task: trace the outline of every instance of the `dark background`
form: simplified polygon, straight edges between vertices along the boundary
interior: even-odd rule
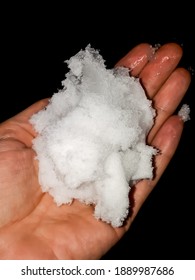
[[[195,235],[194,224],[195,217],[194,174],[194,136],[193,132],[194,124],[194,72],[195,34],[193,20],[189,13],[183,10],[180,15],[175,10],[171,11],[168,7],[157,8],[152,12],[148,14],[141,5],[136,7],[121,5],[105,10],[105,6],[98,10],[97,3],[92,3],[89,11],[84,13],[79,7],[65,8],[57,10],[51,9],[50,10],[31,7],[9,7],[2,12],[5,16],[2,21],[1,28],[1,86],[0,121],[3,121],[19,112],[41,98],[49,97],[61,87],[61,82],[64,78],[67,70],[65,60],[69,58],[90,43],[92,47],[99,49],[101,54],[106,61],[106,65],[109,69],[132,48],[139,43],[146,42],[153,45],[174,42],[178,43],[183,47],[184,55],[179,65],[191,70],[192,82],[188,91],[179,107],[184,103],[190,104],[191,112],[191,120],[186,123],[180,143],[175,155],[155,189],[149,196],[128,232],[117,245],[112,248],[102,259],[194,259],[195,245],[194,239]],[[160,15],[159,9],[163,11]]]

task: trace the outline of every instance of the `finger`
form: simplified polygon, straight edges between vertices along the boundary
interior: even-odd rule
[[[30,106],[15,116],[14,118],[16,118],[16,119],[21,121],[24,122],[28,121],[31,116],[39,111],[45,107],[48,103],[49,99],[47,98],[40,100]]]
[[[163,125],[158,132],[152,141],[151,145],[155,147],[160,151],[159,154],[155,156],[154,164],[155,168],[154,180],[143,180],[136,184],[133,192],[133,202],[134,206],[131,210],[131,215],[126,225],[126,229],[128,229],[133,220],[146,199],[153,189],[161,177],[173,156],[179,143],[183,129],[183,122],[179,116],[171,116]]]
[[[143,68],[148,62],[152,57],[154,53],[154,48],[152,48],[152,46],[146,43],[141,43],[143,44],[140,44],[135,47],[124,56],[115,66],[123,66],[129,68],[130,70],[131,75],[135,77],[139,75],[139,74]]]
[[[36,134],[32,126],[29,122],[30,117],[34,114],[41,110],[47,105],[48,105],[49,99],[47,98],[38,101],[27,108],[23,111],[18,114],[11,119],[11,120],[15,122],[20,126],[34,137]]]
[[[146,65],[141,72],[139,76],[143,86],[144,87],[149,98],[153,98],[153,97],[176,67],[178,64],[182,56],[182,49],[178,44],[172,43],[168,43],[159,48],[154,55],[150,61]]]
[[[15,116],[5,121],[1,124],[0,125],[0,140],[5,140],[14,139],[24,144],[25,146],[30,147],[32,146],[32,138],[35,137],[36,133],[33,129],[32,125],[29,123],[29,119],[32,115],[45,107],[48,103],[48,99],[44,99],[35,103],[26,109]]]
[[[153,105],[156,110],[157,118],[156,116],[155,123],[148,136],[147,141],[149,143],[150,143],[161,126],[166,120],[167,118],[173,114],[180,103],[184,96],[187,91],[191,81],[191,77],[189,72],[186,69],[182,68],[177,68],[171,75],[165,83],[154,97],[153,100]]]

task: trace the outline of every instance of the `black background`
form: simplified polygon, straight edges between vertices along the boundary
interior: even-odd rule
[[[183,48],[184,53],[180,65],[190,70],[192,77],[192,82],[186,95],[177,109],[184,103],[190,104],[191,112],[191,120],[186,122],[180,143],[176,153],[157,186],[146,201],[128,232],[117,245],[112,248],[102,259],[194,259],[195,245],[194,239],[195,235],[194,224],[195,217],[194,174],[194,136],[193,132],[194,124],[194,71],[195,33],[193,25],[193,17],[189,14],[190,10],[179,13],[175,10],[170,11],[170,7],[153,7],[153,11],[144,9],[141,4],[135,7],[125,5],[121,2],[118,6],[107,8],[101,7],[96,3],[92,3],[86,7],[79,7],[75,2],[75,6],[53,9],[52,5],[43,8],[30,6],[26,7],[9,7],[1,11],[4,15],[1,26],[1,86],[0,121],[3,121],[19,112],[41,98],[49,97],[61,87],[61,82],[64,78],[67,70],[65,60],[69,58],[90,43],[92,47],[99,49],[101,54],[106,61],[106,65],[109,69],[132,48],[139,43],[146,42],[153,45],[174,42],[179,43]]]

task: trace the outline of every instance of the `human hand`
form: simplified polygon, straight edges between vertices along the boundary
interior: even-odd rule
[[[42,193],[38,180],[38,163],[35,159],[35,154],[32,148],[32,140],[36,135],[28,120],[35,113],[47,105],[48,99],[39,101],[17,115],[0,125],[0,209],[0,259],[99,259],[114,245],[119,241],[126,231],[130,228],[131,224],[143,203],[157,183],[175,152],[183,130],[183,122],[179,117],[173,114],[187,90],[190,83],[190,76],[188,71],[182,68],[176,68],[182,56],[182,49],[177,44],[171,43],[160,47],[153,56],[153,49],[148,44],[140,44],[119,61],[116,66],[125,66],[130,68],[133,76],[139,77],[147,93],[148,97],[152,99],[157,112],[155,123],[148,136],[147,142],[161,151],[155,158],[155,176],[153,180],[143,180],[134,186],[130,193],[131,205],[130,214],[123,227],[115,228],[101,221],[96,220],[93,216],[93,207],[85,205],[76,200],[70,205],[64,205],[57,207],[49,193]]]

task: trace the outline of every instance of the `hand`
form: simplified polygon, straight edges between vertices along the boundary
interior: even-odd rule
[[[76,200],[70,205],[64,205],[58,208],[48,193],[42,193],[38,180],[38,163],[35,159],[35,154],[32,148],[32,140],[36,135],[28,121],[32,114],[42,109],[48,103],[47,99],[39,101],[12,118],[0,124],[0,243],[0,259],[99,259],[114,245],[116,244],[128,229],[146,198],[155,186],[169,163],[178,145],[183,129],[183,122],[178,116],[173,114],[187,90],[190,83],[190,75],[188,71],[182,68],[176,68],[182,56],[182,49],[176,43],[170,43],[162,46],[154,53],[149,44],[140,44],[133,49],[115,65],[129,67],[133,76],[139,77],[147,93],[148,97],[152,99],[157,112],[155,123],[148,136],[147,142],[159,149],[161,153],[155,157],[155,176],[153,180],[143,180],[134,186],[130,193],[131,205],[130,214],[124,226],[115,228],[101,221],[96,220],[93,216],[93,207],[82,204]]]

